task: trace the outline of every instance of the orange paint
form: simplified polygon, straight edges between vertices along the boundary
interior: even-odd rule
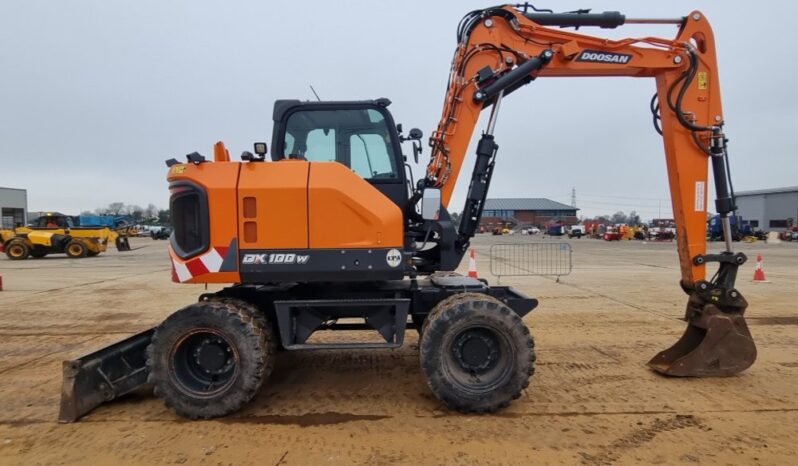
[[[705,277],[705,265],[693,265],[692,258],[707,251],[705,241],[708,157],[694,142],[690,131],[682,126],[667,104],[667,91],[671,83],[688,68],[687,45],[692,39],[698,52],[700,81],[695,79],[684,97],[684,110],[694,114],[698,125],[707,126],[723,121],[713,32],[707,20],[701,12],[692,12],[674,40],[651,37],[613,40],[590,36],[571,30],[539,26],[509,6],[505,6],[516,16],[518,28],[513,28],[506,20],[496,17],[489,28],[483,20],[473,28],[467,44],[461,44],[455,52],[453,69],[462,70],[449,84],[441,120],[431,139],[434,144],[431,161],[427,169],[428,178],[436,180],[442,191],[443,205],[448,206],[480,114],[483,107],[472,99],[477,87],[472,77],[481,69],[488,65],[493,71],[509,69],[506,57],[519,61],[512,52],[497,53],[496,47],[509,49],[525,57],[537,56],[549,47],[555,54],[549,64],[537,73],[536,77],[581,77],[618,76],[655,78],[662,116],[663,139],[676,226],[683,283],[689,286]],[[585,49],[629,55],[627,63],[600,63],[576,60]],[[537,114],[546,115],[545,109],[538,109]],[[569,104],[564,108],[579,110]]]
[[[310,169],[309,200],[310,222],[310,248],[346,248],[391,247],[402,248],[403,243],[404,223],[402,213],[398,206],[369,183],[344,165],[336,162],[312,162]]]
[[[255,162],[242,164],[238,193],[242,215],[235,221],[240,223],[241,231],[249,233],[242,235],[240,245],[241,249],[267,249],[308,248],[308,201],[307,190],[309,162],[294,160],[286,160],[277,162]],[[254,225],[245,227],[245,222]],[[254,227],[256,234],[251,232]]]

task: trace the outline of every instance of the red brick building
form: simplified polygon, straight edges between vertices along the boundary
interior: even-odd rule
[[[549,221],[560,220],[563,225],[573,225],[578,223],[577,213],[579,209],[562,203],[543,198],[508,198],[504,199],[487,199],[480,224],[480,226],[486,230],[506,225],[510,228],[531,226],[544,227]]]

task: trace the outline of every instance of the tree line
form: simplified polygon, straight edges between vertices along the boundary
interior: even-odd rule
[[[637,226],[642,224],[640,216],[633,210],[627,216],[623,211],[619,211],[611,215],[602,215],[591,218],[584,218],[583,221],[595,221],[604,224],[626,224],[632,226]]]

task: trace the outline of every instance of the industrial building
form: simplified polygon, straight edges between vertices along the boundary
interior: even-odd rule
[[[506,198],[504,199],[487,199],[480,225],[486,230],[501,226],[512,228],[522,226],[533,226],[542,227],[551,221],[561,221],[563,225],[573,225],[578,223],[577,212],[578,208],[544,198]]]
[[[25,225],[27,221],[27,193],[25,189],[18,189],[14,188],[0,187],[0,221],[2,228],[12,228],[17,225]]]
[[[786,228],[798,225],[798,186],[789,187],[735,192],[738,214],[754,228],[765,230],[774,230]]]

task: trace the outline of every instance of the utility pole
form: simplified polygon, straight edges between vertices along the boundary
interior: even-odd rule
[[[575,208],[576,206],[576,194],[575,187],[572,188],[571,199],[571,206]]]

